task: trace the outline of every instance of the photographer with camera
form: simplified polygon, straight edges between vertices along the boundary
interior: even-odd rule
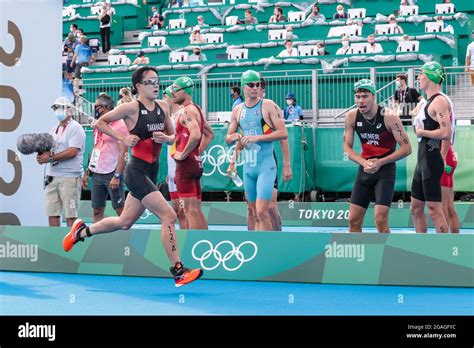
[[[60,226],[60,217],[63,210],[67,221],[67,226],[71,226],[78,215],[78,207],[81,191],[81,179],[83,172],[83,156],[86,135],[81,125],[72,118],[73,112],[73,107],[66,97],[58,97],[51,107],[60,123],[52,129],[50,133],[54,139],[54,143],[51,151],[44,152],[37,155],[37,162],[40,164],[48,164],[46,170],[45,186],[46,202],[46,211],[48,218],[49,226]]]

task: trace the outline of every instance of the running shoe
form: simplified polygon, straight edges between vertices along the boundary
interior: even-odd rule
[[[200,278],[203,273],[203,269],[189,269],[183,266],[182,262],[177,262],[175,266],[170,267],[170,271],[174,278],[176,287],[180,287],[187,284],[192,282]]]
[[[76,219],[73,224],[68,234],[64,237],[63,242],[63,247],[66,252],[70,251],[74,245],[75,244],[80,241],[84,241],[84,238],[80,238],[80,234],[82,230],[86,228],[86,226],[82,220],[80,219]]]

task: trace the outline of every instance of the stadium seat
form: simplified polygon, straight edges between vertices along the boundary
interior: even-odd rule
[[[166,44],[166,37],[158,36],[154,36],[152,37],[148,37],[148,46],[151,47],[162,46]]]

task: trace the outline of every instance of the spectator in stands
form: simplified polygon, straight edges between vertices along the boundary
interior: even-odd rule
[[[303,112],[302,108],[298,105],[296,99],[295,94],[291,93],[288,93],[285,99],[286,99],[286,103],[287,105],[284,111],[284,116],[285,122],[294,122],[298,121],[303,120]]]
[[[318,21],[319,20],[326,20],[326,17],[322,14],[320,12],[319,6],[315,4],[316,5],[313,5],[312,11],[306,20]]]
[[[152,10],[152,15],[149,19],[149,21],[148,26],[154,30],[160,29],[164,27],[164,18],[158,11],[157,7],[153,5]]]
[[[277,57],[291,57],[298,56],[298,53],[296,48],[293,48],[293,42],[289,39],[288,38],[285,42],[286,49],[285,49],[277,55],[279,56]]]
[[[87,66],[95,61],[95,57],[93,53],[91,48],[87,45],[87,37],[83,35],[80,39],[80,44],[76,46],[72,60],[71,67],[75,62],[75,82],[77,86],[77,79],[81,79],[81,68]]]
[[[76,36],[79,40],[83,35],[84,37],[84,31],[82,29],[78,28],[76,31]]]
[[[193,49],[193,54],[188,57],[188,61],[192,62],[199,61],[207,61],[207,59],[206,55],[201,52],[201,48],[199,46],[195,46]]]
[[[196,44],[201,44],[205,43],[205,39],[202,36],[200,32],[200,27],[198,26],[196,26],[194,27],[189,39],[191,45]]]
[[[403,125],[411,125],[412,121],[411,112],[416,106],[423,98],[418,92],[415,88],[411,88],[407,86],[407,76],[404,74],[398,74],[396,80],[396,89],[395,93],[393,97],[393,109],[399,116],[401,120]]]
[[[245,13],[245,17],[244,24],[254,25],[258,24],[258,22],[257,18],[253,16],[251,11],[250,10],[246,10]]]
[[[45,205],[49,226],[60,226],[60,218],[63,212],[66,219],[67,226],[71,226],[78,215],[78,209],[81,190],[81,178],[83,174],[83,154],[85,146],[85,140],[86,136],[83,127],[73,119],[73,106],[66,97],[58,97],[51,107],[58,121],[57,125],[51,129],[50,133],[54,139],[54,145],[51,151],[46,152],[37,155],[36,159],[39,164],[49,164],[46,169],[45,188],[46,203]]]
[[[204,18],[202,15],[199,15],[197,18],[197,25],[200,27],[209,27],[209,25],[205,23]]]
[[[292,26],[287,26],[286,29],[286,39],[292,40],[297,39],[298,39],[298,36],[294,34],[293,35],[293,30]]]
[[[136,58],[133,63],[135,66],[135,64],[142,65],[147,65],[151,62],[150,61],[148,57],[145,57],[145,52],[141,51],[138,52]]]
[[[102,53],[106,53],[110,50],[111,46],[110,39],[110,35],[112,19],[113,11],[111,7],[110,8],[110,3],[107,3],[102,6],[101,11],[98,18],[100,22],[100,31],[102,46]]]
[[[395,16],[396,15],[391,14],[388,18],[389,20],[389,24],[392,26],[393,30],[392,34],[403,34],[404,32],[400,25],[398,25],[397,20]]]
[[[343,36],[341,40],[342,47],[337,50],[336,55],[341,55],[348,54],[350,50],[350,44],[349,37],[347,36]]]
[[[338,11],[333,15],[333,19],[346,19],[348,18],[348,14],[345,11],[343,6],[339,4],[336,9]]]
[[[126,87],[122,88],[121,87],[119,94],[119,99],[117,103],[117,107],[118,106],[122,104],[132,102],[133,100],[132,94],[130,88]]]
[[[77,24],[71,24],[70,27],[70,33],[74,34],[77,38],[77,32],[78,28]]]
[[[375,42],[375,38],[374,34],[370,34],[368,37],[368,43],[367,52],[368,54],[379,53],[383,53],[383,49],[381,45],[380,44]]]
[[[321,41],[317,43],[316,47],[317,51],[317,55],[330,55],[330,53],[326,51],[326,50],[324,42]]]
[[[471,33],[471,42],[467,47],[465,65],[466,66],[465,71],[467,72],[471,71],[471,85],[474,85],[474,29]]]
[[[68,80],[72,80],[73,78],[73,74],[75,66],[75,64],[70,64],[74,61],[73,60],[74,53],[76,46],[80,44],[80,41],[76,38],[75,34],[71,32],[68,36],[64,42],[63,47],[63,51],[66,55],[65,67],[64,72],[65,70],[65,76]]]
[[[270,17],[269,22],[270,23],[287,22],[287,20],[286,16],[283,15],[283,11],[281,7],[278,6],[274,8],[274,14]]]
[[[242,97],[241,95],[241,91],[240,87],[236,86],[232,86],[234,87],[231,87],[231,97],[233,100],[232,110],[237,106],[240,104],[241,104],[244,102]]]

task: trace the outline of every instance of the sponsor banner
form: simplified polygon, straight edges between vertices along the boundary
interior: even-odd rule
[[[474,235],[430,234],[361,234],[227,231],[193,231],[177,231],[181,258],[187,267],[204,269],[204,279],[276,281],[316,283],[400,285],[427,286],[474,287],[472,274],[474,270],[472,246],[474,241]],[[12,250],[12,245],[24,244],[37,246],[36,256],[26,255],[22,258],[5,256],[0,264],[0,270],[19,271],[62,272],[67,273],[169,277],[169,262],[162,244],[160,230],[132,230],[96,236],[76,245],[69,254],[62,250],[62,238],[67,232],[67,228],[25,228],[14,226],[0,226],[0,245],[7,245]]]
[[[278,207],[282,220],[283,226],[319,227],[348,227],[349,205],[347,202],[337,203],[328,203],[324,202],[312,203],[304,203],[280,202]],[[245,202],[202,202],[203,212],[209,224],[216,225],[238,225],[242,226],[246,225],[247,213],[247,206]],[[405,228],[413,230],[414,226],[410,209],[410,205],[408,202],[392,203],[389,218],[390,227],[397,228]],[[462,228],[474,228],[474,204],[467,202],[455,204],[456,210],[459,216]],[[81,201],[79,211],[79,215],[86,222],[92,222],[92,209],[90,205],[90,201]],[[149,211],[146,210],[135,223],[140,224],[160,224],[159,219]],[[363,227],[375,227],[374,216],[374,208],[372,204],[368,209],[364,221]],[[107,202],[105,216],[116,216],[115,212],[112,208],[110,202]],[[429,217],[428,217],[429,227],[435,227]]]

